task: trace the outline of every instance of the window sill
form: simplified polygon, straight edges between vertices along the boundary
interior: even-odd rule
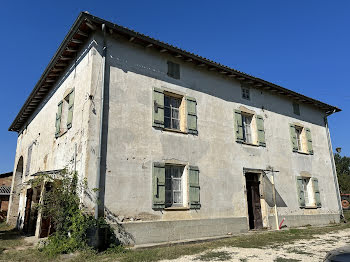
[[[315,205],[316,206],[306,206],[302,208],[304,209],[315,209],[319,208]]]
[[[58,135],[57,137],[56,135],[56,139],[63,136],[64,135],[68,132],[68,129],[66,130]]]
[[[300,154],[305,155],[311,155],[309,153],[301,151],[296,151],[294,152]]]
[[[175,129],[168,128],[164,128],[161,130],[172,132],[184,134],[189,134],[187,132]]]
[[[182,211],[191,210],[187,207],[168,207],[163,210],[167,211]]]
[[[260,147],[259,144],[256,144],[244,142],[238,142],[238,143],[250,146],[259,147]]]

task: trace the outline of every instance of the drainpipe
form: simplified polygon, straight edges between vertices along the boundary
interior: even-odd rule
[[[104,214],[100,214],[100,205],[101,205],[99,196],[100,184],[101,173],[102,160],[102,137],[103,131],[102,133],[103,125],[103,117],[105,108],[104,107],[104,96],[106,87],[105,86],[105,79],[106,57],[107,50],[106,39],[106,25],[102,23],[103,41],[102,62],[102,66],[101,93],[100,114],[100,118],[99,139],[99,145],[97,163],[96,185],[97,190],[96,193],[96,199],[94,216],[96,220]]]
[[[325,123],[326,127],[327,140],[328,144],[329,152],[331,159],[332,170],[333,176],[334,181],[336,189],[336,193],[338,202],[339,211],[341,219],[344,218],[343,209],[342,209],[340,193],[339,188],[338,180],[337,176],[336,169],[333,152],[330,135],[327,117],[332,114],[336,112],[336,110],[335,110],[331,113],[326,115],[324,118]]]

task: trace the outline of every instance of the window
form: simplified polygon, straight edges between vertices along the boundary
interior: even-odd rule
[[[164,127],[167,128],[173,129],[180,130],[180,108],[182,100],[181,98],[176,98],[171,96],[165,95],[164,96]]]
[[[158,129],[165,129],[168,131],[173,131],[198,135],[197,124],[197,103],[195,98],[172,92],[157,88],[153,88],[153,110],[152,114],[153,122],[152,126]]]
[[[290,133],[293,151],[293,152],[297,152],[307,154],[313,155],[314,154],[313,149],[311,133],[311,130],[298,125],[290,124]]]
[[[174,207],[177,211],[180,208],[190,209],[197,209],[201,208],[200,199],[199,170],[197,166],[191,166],[162,163],[163,162],[154,162],[152,172],[152,209],[158,210],[168,208],[170,209]]]
[[[262,116],[255,114],[252,111],[248,112],[249,111],[234,110],[235,124],[236,142],[240,143],[244,143],[259,146],[266,147],[265,136],[264,124],[264,120]]]
[[[295,128],[296,134],[296,138],[298,139],[296,139],[298,151],[303,152],[303,143],[302,134],[303,128],[301,127],[297,127]]]
[[[242,90],[242,98],[248,100],[250,100],[250,89],[247,87],[243,87],[241,88]]]
[[[56,114],[56,121],[55,125],[56,129],[55,136],[58,137],[65,133],[72,125],[73,112],[74,104],[74,89],[67,90],[68,94],[64,96],[64,99],[59,102],[58,105],[58,110]]]
[[[320,192],[318,184],[318,179],[314,177],[310,177],[298,176],[297,179],[297,186],[299,201],[299,206],[303,208],[307,208],[308,207],[312,208],[321,207],[321,201]]]
[[[253,142],[252,137],[251,125],[252,123],[252,116],[244,115],[242,115],[243,127],[243,138],[244,142],[248,143],[252,143]]]
[[[174,63],[170,61],[167,62],[168,66],[168,74],[167,72],[168,76],[169,76],[176,79],[180,79],[180,65],[176,63]]]
[[[294,114],[299,115],[300,115],[300,108],[298,103],[294,102],[293,103],[293,110]]]
[[[183,190],[182,179],[184,170],[184,166],[176,166],[166,165],[165,168],[165,207],[178,206],[183,206]]]

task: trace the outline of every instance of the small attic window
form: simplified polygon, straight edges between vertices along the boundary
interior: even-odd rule
[[[180,79],[180,65],[176,63],[174,63],[170,61],[167,62],[168,66],[168,71],[167,75],[171,77],[176,79]]]
[[[293,110],[294,114],[299,115],[300,115],[300,108],[298,103],[294,102],[293,103]]]
[[[250,100],[250,89],[247,87],[242,86],[241,88],[242,90],[242,97],[243,99]]]

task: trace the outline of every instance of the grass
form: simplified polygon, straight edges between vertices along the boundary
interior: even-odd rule
[[[198,254],[197,258],[201,261],[211,261],[205,259],[219,260],[229,255],[224,252],[217,252],[213,249],[224,247],[265,248],[279,247],[285,244],[304,239],[311,239],[318,234],[324,234],[350,228],[350,223],[334,224],[324,227],[312,227],[266,232],[255,232],[250,234],[235,236],[225,239],[199,243],[176,245],[138,250],[131,250],[118,247],[105,252],[97,253],[91,250],[78,252],[71,256],[63,256],[52,259],[50,259],[37,249],[33,248],[22,250],[17,249],[23,246],[25,242],[22,236],[16,231],[12,230],[4,224],[0,224],[0,261],[57,261],[68,260],[73,262],[92,261],[90,262],[101,261],[141,262],[154,261],[158,261],[164,259],[176,259],[182,256]],[[350,211],[345,214],[350,222]],[[291,260],[280,260],[286,258],[279,258],[275,261],[293,261]]]
[[[273,261],[278,262],[296,262],[301,260],[295,259],[291,259],[278,257],[276,260]]]
[[[231,259],[232,257],[230,253],[226,251],[209,251],[195,258],[195,260],[206,261],[223,261]]]

